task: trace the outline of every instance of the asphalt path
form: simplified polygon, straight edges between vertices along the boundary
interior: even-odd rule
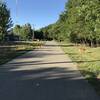
[[[0,67],[0,100],[100,100],[100,97],[98,96],[93,88],[85,79],[80,73],[77,68],[76,64],[73,64],[73,63],[69,58],[62,50],[55,41],[47,41],[45,45],[39,49],[36,49],[25,54],[1,66]]]

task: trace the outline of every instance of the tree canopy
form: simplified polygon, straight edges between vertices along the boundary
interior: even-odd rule
[[[7,7],[6,3],[1,1],[0,2],[0,41],[3,40],[5,40],[5,36],[7,33],[8,29],[12,27],[13,23],[12,25],[12,21],[10,15],[10,11]]]
[[[21,40],[28,40],[32,39],[33,33],[33,31],[31,26],[28,22],[27,24],[23,25],[24,26],[16,25],[15,26],[13,29],[13,31],[14,35],[15,35],[19,36]]]
[[[44,33],[46,37],[47,36],[51,38],[52,37],[53,39],[60,40],[64,40],[68,39],[73,42],[84,43],[89,43],[89,45],[93,44],[97,44],[98,42],[100,45],[100,0],[68,0],[68,2],[66,3],[64,12],[59,16],[59,20],[55,23],[41,29]]]

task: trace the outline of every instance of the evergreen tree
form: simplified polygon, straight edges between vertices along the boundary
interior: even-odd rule
[[[12,27],[12,21],[10,16],[10,12],[8,8],[7,7],[6,3],[1,1],[0,2],[0,40],[5,40],[5,35],[7,34],[8,30],[8,29]]]

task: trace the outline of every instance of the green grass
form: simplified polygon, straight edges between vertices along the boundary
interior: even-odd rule
[[[63,43],[60,43],[62,47],[62,48],[67,55],[69,55],[69,56],[72,60],[73,62],[77,63],[78,67],[80,71],[86,78],[95,88],[100,95],[100,47],[94,48],[88,47],[81,45],[76,46],[75,44],[62,42]],[[81,51],[80,53],[80,49],[81,47]]]
[[[41,42],[8,42],[10,43],[7,42],[5,43],[0,43],[0,65],[5,63],[15,58],[16,57],[21,55],[27,52],[28,51],[32,50],[38,47],[40,47],[40,45],[44,44]]]

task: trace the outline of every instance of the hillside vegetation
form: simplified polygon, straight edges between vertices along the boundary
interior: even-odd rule
[[[46,38],[50,38],[55,39],[59,41],[66,40],[70,40],[71,42],[78,43],[83,43],[90,46],[99,46],[100,44],[100,0],[68,0],[68,1],[65,6],[65,11],[61,13],[61,14],[58,21],[55,23],[41,29],[41,30],[44,34],[45,39]]]

